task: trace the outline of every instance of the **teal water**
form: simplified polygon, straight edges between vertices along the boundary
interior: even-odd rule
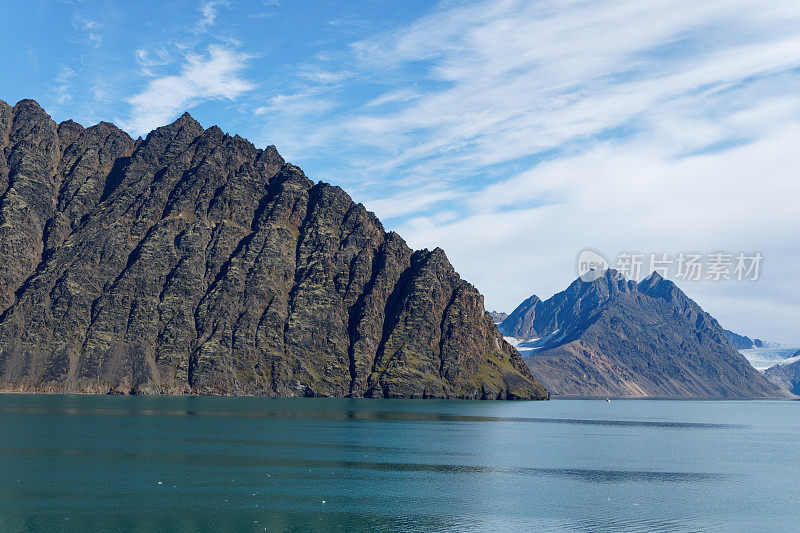
[[[523,530],[584,531],[792,531],[800,524],[800,402],[561,401],[537,402],[402,401],[398,400],[0,395],[0,531],[126,531],[130,530],[241,531],[373,531],[519,531]]]

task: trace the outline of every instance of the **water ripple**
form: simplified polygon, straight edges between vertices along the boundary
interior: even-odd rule
[[[302,419],[371,421],[376,422],[440,422],[555,424],[580,425],[612,427],[693,430],[747,429],[749,425],[737,424],[673,421],[614,419],[590,419],[534,417],[468,415],[428,412],[391,411],[367,410],[362,411],[346,410],[294,410],[288,409],[246,410],[230,410],[224,409],[206,410],[182,409],[113,408],[39,407],[16,405],[0,406],[0,414],[99,416],[148,416],[166,417],[193,416],[215,418],[274,419]]]

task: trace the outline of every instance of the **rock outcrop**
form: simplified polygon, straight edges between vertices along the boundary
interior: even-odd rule
[[[756,348],[760,348],[764,346],[764,342],[759,339],[752,339],[746,336],[740,335],[732,331],[726,329],[724,331],[731,344],[738,350],[742,350]]]
[[[640,283],[626,280],[612,269],[590,283],[578,279],[562,292],[545,301],[532,297],[521,304],[499,327],[505,335],[530,340],[519,345],[528,349],[524,358],[535,378],[544,384],[553,395],[599,397],[730,398],[761,398],[784,397],[785,393],[771,383],[752,367],[730,342],[716,320],[706,313],[674,284],[655,273]]]
[[[70,120],[57,125],[34,101],[25,100],[12,107],[0,101],[0,389],[8,391],[231,394],[433,398],[543,399],[548,393],[532,377],[516,351],[499,335],[478,291],[458,276],[441,249],[412,251],[398,234],[385,231],[377,218],[336,186],[310,181],[299,168],[285,162],[272,146],[262,150],[215,127],[205,129],[188,114],[136,141],[109,122],[86,128]]]

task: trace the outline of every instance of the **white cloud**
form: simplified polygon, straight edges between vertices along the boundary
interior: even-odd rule
[[[54,99],[59,104],[64,104],[70,102],[72,99],[72,91],[73,85],[72,81],[75,75],[74,70],[68,67],[62,67],[54,79],[56,84],[54,92]]]
[[[800,21],[800,11],[786,2],[764,3],[741,0],[734,2],[596,2],[553,4],[504,1],[441,10],[404,29],[353,44],[354,55],[365,71],[401,69],[428,60],[427,77],[443,87],[430,90],[393,113],[372,112],[339,116],[320,142],[338,143],[344,133],[352,141],[392,153],[391,159],[379,158],[374,170],[383,173],[408,164],[413,171],[431,169],[431,156],[452,174],[465,175],[487,165],[500,163],[582,139],[617,126],[675,98],[698,96],[690,93],[719,91],[750,76],[760,76],[798,66],[798,38],[783,30],[791,20]],[[658,58],[658,48],[691,39],[699,49],[685,58]],[[398,88],[392,87],[374,101],[396,98]],[[314,148],[307,139],[296,139],[297,148]],[[728,31],[729,35],[717,44],[704,42]],[[757,40],[747,34],[764,31]]]
[[[118,121],[134,135],[142,135],[159,126],[166,124],[181,112],[195,106],[204,101],[214,99],[233,100],[254,88],[254,84],[242,77],[242,71],[246,68],[248,56],[230,48],[212,44],[205,54],[187,53],[179,73],[149,80],[143,91],[125,100],[132,106],[129,118]]]
[[[170,64],[173,61],[171,55],[167,49],[163,47],[161,47],[152,52],[145,49],[137,49],[134,54],[136,61],[141,67],[142,73],[147,76],[153,76],[156,68]]]
[[[331,85],[335,85],[353,76],[352,73],[348,71],[342,71],[332,72],[319,69],[312,70],[298,72],[298,78],[320,84]]]
[[[452,174],[465,175],[488,165],[502,163],[596,135],[657,110],[659,106],[673,107],[676,99],[700,101],[702,94],[722,90],[751,76],[762,76],[800,66],[800,40],[793,36],[772,35],[767,42],[744,43],[728,42],[719,49],[711,48],[688,59],[663,61],[643,58],[654,46],[680,38],[704,17],[720,17],[720,5],[691,2],[666,9],[633,9],[630,2],[609,4],[581,3],[576,13],[567,9],[539,19],[535,3],[526,9],[508,1],[496,9],[478,10],[481,14],[459,12],[443,22],[434,17],[396,35],[384,50],[382,42],[359,44],[360,56],[372,64],[396,65],[413,57],[437,58],[430,72],[433,79],[447,84],[444,89],[432,91],[394,113],[355,117],[346,125],[352,132],[369,131],[369,143],[381,148],[405,147],[400,153],[375,168],[379,172],[402,165],[431,168],[431,156]],[[440,33],[445,42],[435,44],[430,41]]]
[[[319,70],[354,72],[333,86],[324,80],[305,79],[305,85],[273,98],[260,112],[272,118],[281,118],[280,100],[301,102],[290,115],[295,128],[271,129],[299,160],[306,154],[334,153],[341,164],[335,180],[349,184],[380,217],[418,216],[394,222],[416,247],[444,246],[458,270],[487,294],[487,304],[508,310],[534,290],[544,296],[563,288],[575,275],[573,261],[582,247],[591,246],[611,254],[630,249],[650,252],[697,250],[763,251],[768,267],[762,280],[746,288],[732,284],[697,284],[687,289],[714,313],[731,317],[728,325],[757,336],[800,337],[786,324],[800,322],[800,304],[777,306],[767,313],[769,298],[800,302],[800,282],[791,273],[800,258],[794,249],[800,235],[800,211],[796,208],[800,104],[800,5],[796,1],[716,0],[633,0],[541,2],[500,1],[444,4],[413,24],[354,43],[346,60],[328,53]],[[375,95],[352,103],[340,95],[348,82],[362,94],[370,83]],[[754,302],[752,312],[744,304],[731,315],[725,305],[743,294]],[[439,209],[458,216],[435,217]]]
[[[400,89],[392,91],[386,92],[364,104],[368,107],[376,107],[396,103],[405,103],[410,101],[419,97],[420,95],[417,91],[405,89]]]
[[[280,7],[280,0],[263,0],[261,3],[263,7],[268,8],[268,11],[260,11],[258,12],[252,11],[246,15],[249,18],[266,18],[275,16],[279,12],[274,9]]]
[[[323,93],[318,90],[309,90],[311,91],[289,94],[278,94],[268,99],[267,105],[260,106],[255,109],[255,114],[260,115],[274,113],[278,113],[285,116],[299,116],[306,115],[313,112],[323,112],[332,109],[336,106],[335,102],[319,97]]]
[[[419,212],[443,201],[451,201],[462,197],[463,193],[456,191],[443,189],[435,185],[424,189],[418,189],[382,199],[374,199],[368,202],[366,206],[369,210],[379,213],[384,217],[390,218],[409,215]],[[453,219],[449,212],[445,218],[435,216],[434,220],[439,221]]]
[[[197,24],[196,29],[201,32],[206,30],[215,24],[218,10],[219,7],[225,7],[229,6],[229,2],[226,0],[206,0],[201,2],[198,9],[201,15],[201,17]]]
[[[800,184],[793,171],[800,166],[800,126],[784,124],[757,141],[727,150],[674,159],[659,138],[598,145],[588,152],[557,159],[497,185],[478,191],[470,198],[468,215],[442,224],[430,224],[426,214],[402,224],[399,230],[414,247],[443,246],[459,272],[487,294],[487,306],[509,311],[531,292],[544,298],[562,289],[577,276],[575,262],[578,252],[587,247],[599,249],[612,259],[621,251],[676,254],[682,251],[762,252],[765,258],[762,278],[756,282],[701,282],[684,284],[684,288],[713,314],[726,319],[725,325],[751,334],[796,341],[799,333],[789,328],[800,321],[800,285],[794,272],[800,256],[794,244],[800,240],[800,222],[795,199],[800,197]],[[541,198],[558,198],[557,202],[535,205]],[[742,301],[734,310],[727,306],[733,300]],[[743,303],[752,298],[753,308]],[[773,301],[772,312],[764,312]]]
[[[111,87],[107,80],[97,77],[94,81],[91,87],[91,91],[95,101],[106,102],[111,101]]]
[[[102,35],[99,31],[103,28],[100,23],[83,17],[76,13],[73,17],[73,26],[78,30],[82,32],[86,40],[95,47],[100,47],[102,44]]]

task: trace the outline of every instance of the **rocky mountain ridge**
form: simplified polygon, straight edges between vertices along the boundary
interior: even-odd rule
[[[528,341],[519,346],[532,373],[553,394],[562,396],[708,398],[752,398],[785,397],[784,393],[753,368],[731,343],[718,323],[674,284],[655,273],[640,283],[626,280],[615,271],[609,270],[595,281],[587,282],[577,279],[564,291],[545,301],[534,296],[524,301],[500,326],[502,334]]]
[[[725,329],[724,332],[730,341],[738,350],[742,350],[756,348],[760,348],[764,346],[764,341],[756,338],[752,339],[746,336],[738,334],[732,331]]]
[[[215,127],[205,129],[188,114],[136,141],[109,122],[86,128],[70,120],[57,125],[35,101],[25,99],[13,107],[0,100],[0,390],[13,391],[112,393],[170,393],[334,396],[544,399],[548,392],[533,379],[517,353],[498,333],[477,290],[458,276],[441,249],[412,251],[398,234],[385,231],[377,218],[336,186],[310,181],[299,168],[285,162],[272,146],[262,150]]]

